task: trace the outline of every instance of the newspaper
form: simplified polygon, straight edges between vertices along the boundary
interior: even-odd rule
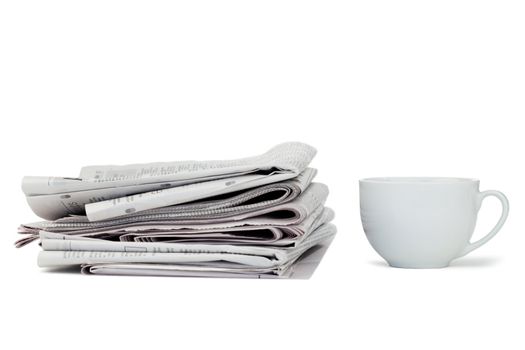
[[[88,219],[95,221],[121,216],[145,210],[194,201],[209,197],[243,190],[294,178],[306,169],[316,152],[315,148],[302,143],[292,142],[279,145],[259,156],[225,161],[182,161],[161,163],[136,164],[121,166],[90,166],[82,168],[78,178],[58,177],[23,177],[22,187],[31,208],[38,216],[48,220],[53,220],[70,215],[87,214]]]
[[[96,274],[151,275],[172,276],[199,276],[222,277],[250,277],[262,275],[275,276],[283,276],[296,260],[309,249],[333,237],[336,232],[335,226],[331,224],[324,224],[319,227],[297,246],[290,248],[269,248],[245,246],[214,245],[156,244],[156,250],[137,250],[138,246],[129,246],[131,250],[121,251],[122,245],[116,245],[114,250],[83,250],[91,248],[87,245],[74,247],[75,250],[60,251],[46,250],[40,252],[38,259],[39,267],[49,267],[81,265],[83,273]],[[44,239],[45,246],[52,240]]]
[[[31,236],[18,241],[20,246],[45,235],[52,237],[51,233],[61,233],[70,237],[108,238],[113,240],[130,241],[176,241],[198,239],[205,241],[210,241],[227,239],[231,242],[244,243],[256,242],[260,244],[295,244],[283,238],[296,238],[302,235],[319,220],[330,221],[333,217],[333,211],[324,208],[324,204],[328,195],[328,189],[325,184],[313,183],[304,192],[292,201],[270,206],[263,206],[257,209],[246,208],[237,211],[235,215],[231,215],[220,217],[214,214],[208,214],[207,206],[200,214],[199,210],[174,216],[167,208],[154,210],[140,215],[131,215],[125,218],[107,220],[102,222],[90,222],[84,217],[70,217],[50,222],[41,222],[23,225],[19,232]]]
[[[141,221],[145,215],[146,219],[152,215],[166,214],[170,218],[196,218],[201,217],[210,218],[226,218],[244,212],[270,207],[274,205],[285,203],[294,199],[307,189],[317,172],[315,169],[308,168],[293,179],[282,182],[275,183],[223,196],[218,199],[214,197],[192,203],[169,206],[126,215],[126,218],[134,218]],[[76,215],[71,217],[62,218],[46,225],[49,227],[59,227],[63,226],[70,227],[74,224],[85,224],[90,227],[97,227],[111,225],[123,221],[119,219],[113,220],[104,220],[97,222],[92,222],[85,216]]]
[[[57,243],[67,240],[68,244],[75,246],[94,244],[102,249],[110,239],[110,246],[116,246],[118,242],[127,247],[123,242],[168,243],[189,243],[224,244],[270,246],[294,246],[300,243],[301,239],[322,224],[330,222],[334,217],[333,209],[320,207],[302,222],[295,225],[277,225],[277,224],[234,226],[236,223],[224,227],[208,225],[204,228],[199,225],[190,225],[165,228],[152,226],[145,230],[137,229],[117,230],[87,234],[78,234],[70,235],[61,233],[41,231],[39,235],[43,248],[52,249],[49,245],[44,247],[44,240],[53,239],[56,243],[55,249],[61,250],[67,244]],[[68,242],[75,241],[75,243]]]

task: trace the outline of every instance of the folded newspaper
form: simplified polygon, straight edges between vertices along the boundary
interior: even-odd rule
[[[260,156],[227,161],[185,161],[117,166],[91,166],[82,168],[78,178],[36,177],[23,177],[22,189],[33,212],[47,221],[21,225],[18,232],[26,236],[16,242],[17,248],[38,239],[43,249],[39,254],[38,265],[44,267],[80,266],[83,273],[94,274],[229,277],[289,277],[302,256],[315,247],[331,241],[336,232],[335,226],[330,223],[335,213],[324,205],[329,192],[327,186],[312,181],[318,171],[308,167],[316,152],[313,147],[300,143],[283,143]]]

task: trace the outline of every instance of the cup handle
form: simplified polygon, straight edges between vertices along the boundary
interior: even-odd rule
[[[495,236],[502,227],[506,220],[508,216],[509,208],[509,204],[508,200],[504,194],[498,191],[488,190],[489,191],[479,192],[479,198],[480,204],[486,197],[491,196],[495,197],[501,201],[502,207],[502,211],[501,216],[499,220],[492,230],[486,235],[482,238],[473,243],[469,243],[457,257],[461,257],[480,247],[486,243]]]

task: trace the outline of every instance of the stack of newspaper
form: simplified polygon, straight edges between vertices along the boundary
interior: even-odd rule
[[[333,210],[324,206],[329,190],[324,184],[312,182],[317,170],[307,167],[317,152],[311,146],[301,143],[284,143],[259,156],[226,161],[185,161],[117,166],[90,166],[82,168],[78,178],[38,177],[23,177],[22,189],[33,212],[47,221],[22,225],[18,232],[26,236],[16,243],[19,247],[39,238],[43,251],[39,252],[38,263],[40,267],[53,267],[79,265],[85,274],[99,274],[234,277],[287,277],[300,257],[312,248],[331,240],[337,231],[330,222],[334,216]]]

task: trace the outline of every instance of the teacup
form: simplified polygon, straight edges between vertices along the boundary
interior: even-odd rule
[[[508,215],[509,203],[505,195],[498,191],[479,191],[479,180],[462,178],[414,177],[383,177],[360,180],[360,203],[362,224],[367,238],[374,249],[393,267],[410,268],[439,268],[448,266],[452,260],[465,255],[478,248],[493,238],[503,225]],[[499,199],[502,205],[501,217],[495,226],[487,235],[475,242],[469,243],[475,227],[478,212],[482,202],[487,196],[493,196]]]

